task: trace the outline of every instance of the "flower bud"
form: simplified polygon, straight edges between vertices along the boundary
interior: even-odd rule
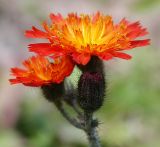
[[[46,85],[41,87],[42,90],[44,95],[48,101],[49,100],[50,102],[54,102],[56,99],[57,101],[61,99],[64,94],[64,83],[63,82],[59,84],[54,84],[54,83],[50,85]]]
[[[100,108],[102,105],[104,100],[105,90],[105,82],[104,75],[102,73],[98,72],[84,72],[81,76],[78,85],[78,100],[80,107],[86,111],[91,112],[93,112]]]

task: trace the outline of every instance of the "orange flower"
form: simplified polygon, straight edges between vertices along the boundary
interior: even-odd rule
[[[63,81],[65,77],[70,75],[73,69],[74,65],[71,59],[67,57],[63,57],[55,59],[53,63],[50,63],[49,60],[41,56],[34,56],[23,62],[23,64],[26,69],[14,68],[11,69],[11,71],[12,75],[16,77],[15,79],[10,79],[11,84],[14,84],[21,83],[27,86],[34,86],[34,87],[51,84],[52,83],[59,83]]]
[[[34,27],[30,30],[26,31],[26,37],[48,39],[49,41],[48,43],[44,43],[30,44],[29,46],[29,50],[45,56],[47,55],[60,56],[63,54],[71,55],[75,61],[79,64],[83,64],[83,65],[87,64],[92,56],[97,56],[102,59],[107,60],[114,58],[112,57],[117,57],[130,60],[131,56],[121,51],[128,50],[137,47],[149,45],[149,39],[141,40],[136,40],[136,38],[144,36],[148,33],[145,28],[142,28],[139,22],[130,23],[126,19],[122,19],[119,24],[114,24],[111,16],[106,16],[98,12],[91,16],[83,14],[79,16],[73,13],[69,14],[65,19],[60,14],[56,15],[51,13],[50,16],[52,23],[51,25],[47,25],[46,23],[42,23],[45,31],[42,31]]]

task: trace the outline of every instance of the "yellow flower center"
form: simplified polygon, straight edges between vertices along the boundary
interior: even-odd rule
[[[78,16],[71,14],[67,19],[66,17],[64,25],[62,25],[62,31],[63,32],[59,33],[62,41],[64,45],[72,45],[77,51],[78,52],[83,52],[84,50],[87,52],[91,52],[95,51],[102,52],[108,48],[112,48],[113,44],[115,48],[115,42],[121,38],[123,38],[122,37],[121,33],[118,33],[113,25],[113,22],[111,17],[109,16],[98,16],[95,18],[90,17],[92,16],[85,15],[81,15],[81,17],[76,17]]]

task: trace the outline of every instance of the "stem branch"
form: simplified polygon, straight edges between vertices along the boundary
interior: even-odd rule
[[[81,129],[83,129],[82,125],[75,119],[70,117],[70,116],[65,110],[63,106],[63,104],[59,104],[55,103],[55,105],[60,112],[67,121],[75,127]]]
[[[77,106],[77,101],[75,100],[74,99],[72,103],[73,105],[72,106],[75,112],[80,116],[81,116],[84,114],[82,113],[81,112]]]

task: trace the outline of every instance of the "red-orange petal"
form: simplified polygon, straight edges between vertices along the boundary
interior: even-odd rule
[[[29,51],[37,53],[39,55],[41,55],[46,56],[54,53],[53,47],[52,47],[50,43],[38,43],[34,44],[30,44],[28,45]]]
[[[125,53],[121,52],[112,52],[112,54],[115,58],[116,57],[128,60],[132,58],[133,57]]]
[[[137,40],[129,42],[132,44],[130,44],[131,48],[140,47],[145,46],[150,44],[150,39],[145,39],[147,40]]]
[[[52,13],[50,14],[50,18],[53,24],[54,23],[58,23],[62,21],[63,19],[62,15],[59,13],[57,15]]]
[[[100,58],[104,60],[109,60],[113,58],[113,55],[107,52],[105,53],[103,53],[99,55]]]
[[[48,38],[48,34],[45,32],[40,30],[33,26],[32,29],[33,30],[28,30],[25,32],[25,36],[29,38],[40,38],[44,39]]]
[[[85,65],[89,62],[90,58],[91,58],[89,54],[72,54],[73,60],[77,62],[79,64]]]

